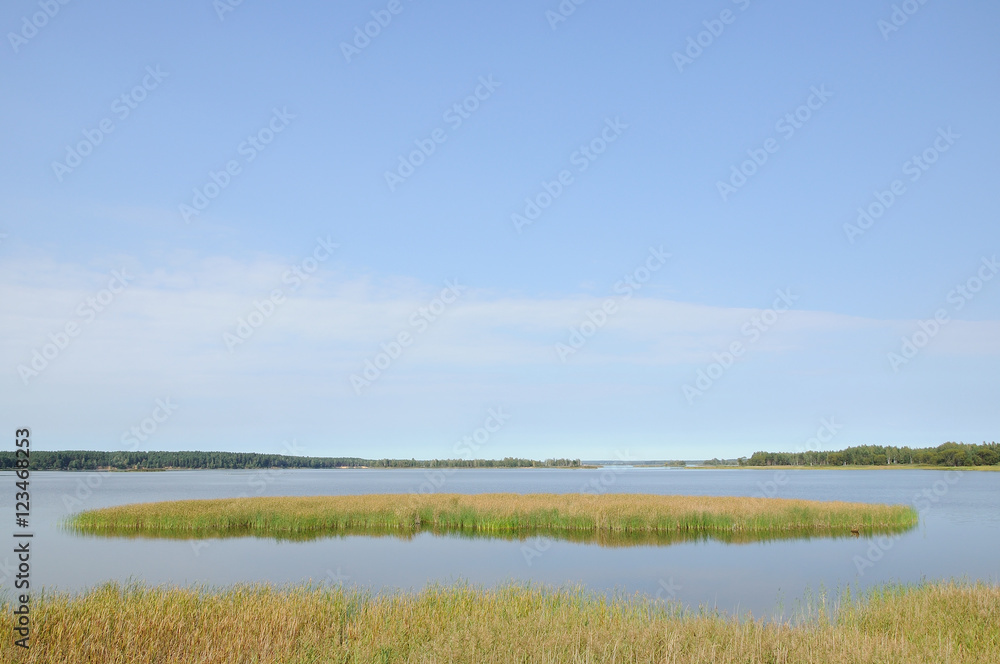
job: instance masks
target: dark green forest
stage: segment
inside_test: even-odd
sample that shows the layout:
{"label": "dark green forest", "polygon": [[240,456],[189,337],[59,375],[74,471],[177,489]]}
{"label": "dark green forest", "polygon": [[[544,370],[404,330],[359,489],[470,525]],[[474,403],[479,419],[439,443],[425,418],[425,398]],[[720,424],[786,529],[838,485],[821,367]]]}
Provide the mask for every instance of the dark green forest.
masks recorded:
{"label": "dark green forest", "polygon": [[[492,468],[581,467],[580,459],[548,459],[543,461],[510,457],[499,459],[367,459],[355,457],[312,457],[254,453],[186,451],[171,452],[163,451],[32,451],[31,470],[94,470],[103,469],[126,470],[300,468]],[[844,465],[875,466],[904,465],[985,466],[1000,464],[1000,443],[969,444],[949,442],[934,448],[920,448],[868,445],[851,447],[838,451],[770,452],[760,451],[737,460],[707,460],[704,465],[777,466],[840,466]],[[1,451],[0,456],[0,470],[10,470],[16,467],[14,451]],[[682,462],[667,462],[680,466]]]}
{"label": "dark green forest", "polygon": [[773,452],[756,452],[749,459],[741,458],[738,465],[763,466],[801,465],[807,466],[842,465],[877,466],[921,464],[947,466],[987,466],[1000,464],[1000,446],[996,442],[977,444],[948,442],[934,448],[920,448],[868,445],[851,447],[838,451],[808,451],[791,453]]}
{"label": "dark green forest", "polygon": [[[580,467],[580,459],[548,459],[544,461],[509,457],[500,460],[460,459],[427,460],[405,459],[365,459],[353,457],[311,457],[253,453],[183,451],[174,452],[158,451],[140,452],[136,451],[32,451],[30,457],[30,470],[91,470],[106,469],[129,470],[186,469],[325,468],[520,468],[543,467]],[[0,470],[10,470],[16,467],[14,451],[0,452]]]}

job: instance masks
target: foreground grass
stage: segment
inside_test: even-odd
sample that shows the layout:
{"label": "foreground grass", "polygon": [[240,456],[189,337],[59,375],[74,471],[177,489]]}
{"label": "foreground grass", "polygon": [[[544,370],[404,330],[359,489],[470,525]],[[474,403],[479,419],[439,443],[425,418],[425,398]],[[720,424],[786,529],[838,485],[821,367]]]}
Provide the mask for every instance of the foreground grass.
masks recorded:
{"label": "foreground grass", "polygon": [[162,502],[127,505],[80,513],[71,518],[68,525],[78,532],[96,534],[142,534],[168,536],[216,536],[234,534],[277,536],[347,532],[395,532],[411,533],[424,529],[440,532],[495,534],[547,534],[555,536],[585,533],[672,533],[767,534],[797,532],[812,534],[847,535],[853,530],[869,533],[895,532],[915,526],[919,517],[910,506],[738,497],[665,496],[632,494],[428,494],[374,494],[370,495],[298,497],[270,497]]}
{"label": "foreground grass", "polygon": [[[155,662],[165,664],[371,662],[583,662],[844,663],[904,664],[937,662],[995,664],[1000,647],[1000,587],[941,583],[916,586],[891,586],[872,591],[858,602],[847,597],[834,618],[822,612],[797,625],[734,618],[712,613],[691,613],[647,599],[607,599],[577,590],[552,590],[516,585],[487,590],[465,587],[430,587],[417,594],[373,595],[341,588],[241,586],[221,590],[105,585],[78,596],[48,592],[36,598],[32,606],[34,630],[30,652],[14,647],[9,637],[0,641],[0,661],[60,664]],[[0,614],[0,631],[11,634],[11,606],[4,605]]]}

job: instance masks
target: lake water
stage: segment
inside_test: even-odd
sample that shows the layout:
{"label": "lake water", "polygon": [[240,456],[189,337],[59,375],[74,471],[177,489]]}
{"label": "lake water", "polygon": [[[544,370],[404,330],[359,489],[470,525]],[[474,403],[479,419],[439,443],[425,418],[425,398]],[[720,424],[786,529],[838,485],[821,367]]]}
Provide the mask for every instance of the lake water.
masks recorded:
{"label": "lake water", "polygon": [[[636,593],[739,613],[749,610],[761,617],[793,612],[807,590],[862,588],[887,582],[964,578],[1000,582],[1000,473],[914,470],[805,471],[608,468],[600,469],[461,469],[448,472],[413,469],[372,470],[182,471],[147,473],[32,473],[32,585],[79,590],[110,580],[135,579],[153,583],[226,585],[243,581],[341,583],[372,589],[418,589],[430,582],[466,581],[489,586],[513,580],[559,585],[580,585],[603,593]],[[514,492],[575,492],[753,496],[913,504],[922,512],[918,529],[887,538],[816,538],[733,544],[709,540],[681,542],[663,546],[606,547],[544,538],[523,541],[419,534],[411,538],[352,536],[299,541],[246,538],[192,540],[86,537],[65,531],[59,524],[72,512],[126,503],[225,497],[405,493],[432,489],[455,493]],[[12,589],[12,555],[0,554],[2,588]],[[13,505],[14,473],[0,473],[4,505]]]}

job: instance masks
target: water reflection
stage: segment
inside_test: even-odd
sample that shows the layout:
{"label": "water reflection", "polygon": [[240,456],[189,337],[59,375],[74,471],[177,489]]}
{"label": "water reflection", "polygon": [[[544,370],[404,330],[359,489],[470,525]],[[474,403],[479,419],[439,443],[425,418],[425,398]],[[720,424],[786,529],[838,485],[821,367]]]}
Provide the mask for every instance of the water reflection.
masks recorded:
{"label": "water reflection", "polygon": [[739,531],[633,531],[524,529],[517,532],[447,528],[428,526],[410,530],[393,528],[357,527],[340,528],[334,531],[312,531],[262,534],[257,530],[246,528],[234,528],[214,531],[211,535],[170,531],[139,531],[129,528],[103,528],[99,531],[84,529],[67,522],[62,529],[80,537],[101,538],[166,540],[212,540],[248,538],[285,542],[306,542],[328,539],[344,539],[359,537],[392,538],[406,542],[425,532],[434,536],[474,540],[524,541],[541,538],[614,548],[645,546],[666,546],[678,543],[714,541],[729,544],[742,544],[790,540],[868,538],[901,533],[916,527],[870,529],[832,532],[826,528],[802,528],[765,532]]}

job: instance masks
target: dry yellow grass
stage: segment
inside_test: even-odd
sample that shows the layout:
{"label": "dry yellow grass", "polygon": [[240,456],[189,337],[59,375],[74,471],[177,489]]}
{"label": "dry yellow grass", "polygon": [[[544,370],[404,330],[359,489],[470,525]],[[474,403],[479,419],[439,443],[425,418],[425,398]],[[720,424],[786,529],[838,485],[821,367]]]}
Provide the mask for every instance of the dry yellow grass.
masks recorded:
{"label": "dry yellow grass", "polygon": [[678,609],[638,598],[609,600],[577,590],[548,590],[526,586],[508,586],[486,591],[468,587],[430,587],[417,594],[374,596],[339,588],[254,586],[215,590],[106,585],[79,596],[53,593],[37,597],[32,606],[35,628],[30,652],[15,648],[9,637],[12,624],[10,606],[2,606],[0,629],[9,636],[0,642],[0,661],[54,664],[175,664],[369,662],[543,663],[593,662],[885,664],[996,664],[1000,647],[1000,587],[939,583],[878,589],[861,601],[846,600],[835,618],[821,614],[798,626],[708,614],[682,614]]}
{"label": "dry yellow grass", "polygon": [[855,529],[868,533],[897,532],[917,524],[917,512],[910,506],[738,497],[667,496],[634,494],[428,494],[373,494],[344,496],[278,497],[163,502],[128,505],[81,513],[72,518],[69,525],[80,532],[99,534],[138,534],[199,537],[232,534],[287,536],[348,532],[415,532],[422,529],[470,533],[541,533],[558,536],[600,535],[610,533],[702,533],[730,536],[735,533],[760,535],[787,533],[846,535]]}

